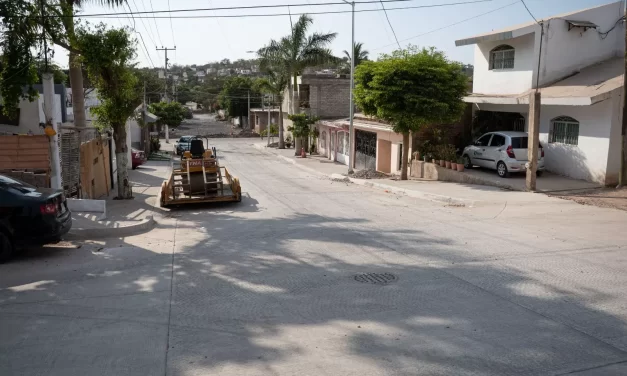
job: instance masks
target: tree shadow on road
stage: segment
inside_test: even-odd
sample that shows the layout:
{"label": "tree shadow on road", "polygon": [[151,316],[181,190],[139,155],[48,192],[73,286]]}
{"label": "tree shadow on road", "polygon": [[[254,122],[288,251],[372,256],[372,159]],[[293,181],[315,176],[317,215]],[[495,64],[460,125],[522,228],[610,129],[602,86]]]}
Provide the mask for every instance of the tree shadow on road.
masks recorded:
{"label": "tree shadow on road", "polygon": [[[410,226],[382,229],[367,219],[306,214],[264,219],[252,212],[217,207],[206,210],[180,210],[180,217],[161,223],[156,230],[143,236],[107,240],[70,251],[65,264],[55,255],[56,267],[29,274],[36,266],[27,258],[0,267],[0,315],[24,314],[42,332],[59,323],[43,313],[47,310],[71,316],[65,320],[111,319],[131,325],[149,324],[163,350],[153,357],[167,357],[167,375],[242,374],[356,374],[443,374],[450,375],[557,374],[626,359],[627,329],[624,317],[615,313],[614,306],[624,298],[624,292],[587,288],[595,278],[567,273],[572,265],[564,261],[564,274],[540,280],[545,271],[542,259],[532,266],[514,263],[504,266],[480,261],[453,238],[436,237]],[[37,335],[24,339],[25,328],[13,328],[0,343],[1,352],[23,359],[30,351],[43,351]],[[387,285],[360,283],[354,277],[364,273],[390,273],[398,279]],[[116,341],[116,348],[127,353],[129,363],[141,351],[130,341]],[[72,332],[69,340],[88,347],[94,338]],[[84,362],[60,350],[47,349],[80,365]],[[144,371],[163,375],[163,363],[156,364]],[[111,368],[118,375],[132,374],[122,366]],[[176,233],[175,245],[167,236],[173,228]],[[105,350],[98,357],[107,358],[113,350]],[[15,343],[32,346],[12,348]]]}

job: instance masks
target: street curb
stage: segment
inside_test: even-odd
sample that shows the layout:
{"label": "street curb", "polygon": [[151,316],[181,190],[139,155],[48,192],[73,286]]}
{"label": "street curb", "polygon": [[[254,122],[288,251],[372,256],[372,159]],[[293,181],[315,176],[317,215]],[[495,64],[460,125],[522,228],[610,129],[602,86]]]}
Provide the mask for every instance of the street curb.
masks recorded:
{"label": "street curb", "polygon": [[475,206],[477,202],[473,200],[462,199],[419,191],[397,187],[392,186],[385,184],[376,182],[371,180],[357,179],[338,174],[332,174],[331,179],[347,179],[355,184],[384,190],[388,192],[404,195],[415,198],[452,205]]}
{"label": "street curb", "polygon": [[346,179],[355,184],[383,190],[394,193],[403,195],[414,198],[422,199],[434,202],[443,203],[449,205],[456,205],[470,207],[477,206],[477,201],[457,198],[408,189],[396,187],[368,180],[351,178],[340,174],[326,174],[302,165],[292,159],[272,152],[257,144],[253,144],[253,146],[261,151],[275,156],[302,169],[315,174],[333,179]]}
{"label": "street curb", "polygon": [[85,229],[81,228],[72,228],[68,234],[63,238],[67,240],[84,240],[125,237],[127,236],[138,235],[153,229],[156,223],[153,216],[148,216],[136,224],[122,227]]}

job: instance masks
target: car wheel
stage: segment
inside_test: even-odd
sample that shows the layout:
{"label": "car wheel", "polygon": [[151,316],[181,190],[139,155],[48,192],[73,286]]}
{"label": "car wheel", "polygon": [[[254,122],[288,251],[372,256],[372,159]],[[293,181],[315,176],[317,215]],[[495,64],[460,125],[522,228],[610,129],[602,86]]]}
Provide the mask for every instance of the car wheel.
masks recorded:
{"label": "car wheel", "polygon": [[543,175],[543,171],[536,171],[536,175],[537,177],[541,177]]}
{"label": "car wheel", "polygon": [[470,157],[467,155],[465,155],[463,156],[464,168],[469,169],[471,169],[473,166]]}
{"label": "car wheel", "polygon": [[9,260],[12,256],[14,252],[14,246],[11,240],[7,234],[1,231],[0,232],[0,263],[3,263]]}
{"label": "car wheel", "polygon": [[505,178],[509,177],[509,173],[507,167],[504,162],[500,161],[502,162],[498,162],[497,167],[497,173],[499,177]]}

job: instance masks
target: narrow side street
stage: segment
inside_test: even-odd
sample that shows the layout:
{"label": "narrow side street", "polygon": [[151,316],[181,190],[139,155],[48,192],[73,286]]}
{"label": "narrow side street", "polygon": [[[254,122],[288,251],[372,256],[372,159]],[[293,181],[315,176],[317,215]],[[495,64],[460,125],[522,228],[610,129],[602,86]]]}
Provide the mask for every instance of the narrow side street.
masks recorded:
{"label": "narrow side street", "polygon": [[[596,208],[539,195],[536,205],[527,193],[505,192],[520,199],[473,207],[454,207],[333,180],[309,172],[254,147],[249,139],[214,139],[221,163],[241,179],[244,195],[241,204],[193,206],[164,212],[155,229],[145,234],[123,238],[79,242],[27,251],[0,269],[0,375],[178,375],[507,375],[624,375],[627,371],[627,294],[625,212]],[[149,163],[130,174],[132,179],[153,169]]]}

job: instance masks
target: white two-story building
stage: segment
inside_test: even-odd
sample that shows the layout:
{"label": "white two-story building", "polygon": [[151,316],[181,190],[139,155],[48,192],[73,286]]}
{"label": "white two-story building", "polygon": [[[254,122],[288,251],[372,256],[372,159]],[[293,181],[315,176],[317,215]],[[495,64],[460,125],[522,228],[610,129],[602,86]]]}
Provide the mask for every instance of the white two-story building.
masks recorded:
{"label": "white two-story building", "polygon": [[495,130],[527,130],[528,122],[529,94],[539,86],[541,94],[540,141],[545,151],[545,162],[547,170],[570,177],[611,185],[617,183],[621,154],[622,94],[624,67],[625,33],[623,2],[617,2],[553,17],[456,41],[456,46],[475,45],[473,91],[464,101],[473,104],[475,119],[472,130],[476,133]]}

